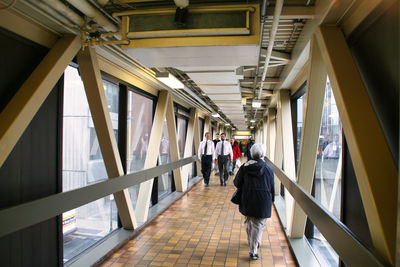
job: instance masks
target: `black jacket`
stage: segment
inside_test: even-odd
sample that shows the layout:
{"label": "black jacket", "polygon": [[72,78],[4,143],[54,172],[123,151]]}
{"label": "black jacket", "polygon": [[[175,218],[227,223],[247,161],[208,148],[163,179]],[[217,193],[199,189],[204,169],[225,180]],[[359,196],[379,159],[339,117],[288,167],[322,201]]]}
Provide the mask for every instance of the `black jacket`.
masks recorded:
{"label": "black jacket", "polygon": [[260,218],[267,218],[271,217],[271,212],[272,202],[274,202],[274,197],[275,193],[274,188],[274,175],[272,169],[261,159],[249,161],[241,166],[234,180],[234,184],[237,188],[241,188],[241,202],[239,206],[239,211],[246,216]]}

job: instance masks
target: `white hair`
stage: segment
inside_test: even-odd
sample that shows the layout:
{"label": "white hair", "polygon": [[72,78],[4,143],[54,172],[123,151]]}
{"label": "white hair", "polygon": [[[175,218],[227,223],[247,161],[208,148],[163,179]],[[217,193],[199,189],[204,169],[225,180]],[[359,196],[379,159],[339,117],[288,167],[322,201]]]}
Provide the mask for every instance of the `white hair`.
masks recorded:
{"label": "white hair", "polygon": [[264,157],[264,151],[263,146],[264,145],[257,143],[253,145],[250,150],[251,157],[255,159],[260,159]]}

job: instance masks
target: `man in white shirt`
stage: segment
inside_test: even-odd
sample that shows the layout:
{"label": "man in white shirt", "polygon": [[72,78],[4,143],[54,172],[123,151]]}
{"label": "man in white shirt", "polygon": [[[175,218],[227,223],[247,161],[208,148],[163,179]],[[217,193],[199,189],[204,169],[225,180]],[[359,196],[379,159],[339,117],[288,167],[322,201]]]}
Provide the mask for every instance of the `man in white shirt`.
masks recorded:
{"label": "man in white shirt", "polygon": [[199,146],[198,154],[198,158],[201,164],[201,171],[203,175],[205,186],[208,186],[210,177],[212,162],[214,161],[215,157],[215,151],[214,144],[212,140],[210,140],[210,133],[206,131],[205,136],[205,140],[202,141]]}
{"label": "man in white shirt", "polygon": [[[219,170],[220,178],[220,184],[221,186],[225,186],[229,176],[228,169],[230,165],[230,159],[232,159],[233,159],[233,154],[232,147],[230,143],[230,142],[225,140],[225,134],[221,132],[220,138],[221,136],[221,141],[217,143],[215,153],[217,158]],[[229,157],[228,155],[230,155],[230,158]]]}

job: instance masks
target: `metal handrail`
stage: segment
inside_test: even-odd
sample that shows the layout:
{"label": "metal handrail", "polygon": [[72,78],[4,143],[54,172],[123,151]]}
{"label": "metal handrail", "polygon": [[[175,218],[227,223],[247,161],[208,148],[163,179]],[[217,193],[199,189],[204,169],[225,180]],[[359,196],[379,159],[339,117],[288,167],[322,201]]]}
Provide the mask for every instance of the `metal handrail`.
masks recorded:
{"label": "metal handrail", "polygon": [[274,172],[284,186],[289,192],[305,213],[337,253],[342,261],[348,266],[391,266],[387,261],[374,251],[361,243],[361,242],[350,229],[334,216],[324,207],[319,203],[315,199],[311,194],[307,192],[294,181],[293,181],[278,167],[266,157],[265,158],[266,163],[273,168]]}
{"label": "metal handrail", "polygon": [[0,231],[0,238],[6,235],[54,217],[70,210],[89,203],[96,200],[135,185],[142,183],[160,175],[196,161],[196,156],[192,156],[177,161],[140,171],[130,174],[114,178],[101,182],[73,190],[52,195],[32,201],[15,206],[0,210],[0,220],[1,224]]}

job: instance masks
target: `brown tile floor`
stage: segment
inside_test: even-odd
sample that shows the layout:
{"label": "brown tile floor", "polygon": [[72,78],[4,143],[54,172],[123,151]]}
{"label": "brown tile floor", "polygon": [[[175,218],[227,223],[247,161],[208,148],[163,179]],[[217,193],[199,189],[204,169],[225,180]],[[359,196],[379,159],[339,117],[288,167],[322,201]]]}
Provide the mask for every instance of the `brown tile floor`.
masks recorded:
{"label": "brown tile floor", "polygon": [[228,186],[222,188],[219,184],[219,178],[212,176],[209,187],[205,187],[202,181],[193,187],[193,189],[172,205],[143,230],[136,238],[130,241],[104,261],[100,266],[230,266],[298,266],[290,250],[275,210],[271,218],[267,220],[267,226],[263,234],[262,245],[259,252],[261,260],[249,261],[247,238],[244,226],[244,218],[239,212],[237,206],[229,201],[235,189],[232,182],[233,176],[229,178]]}

